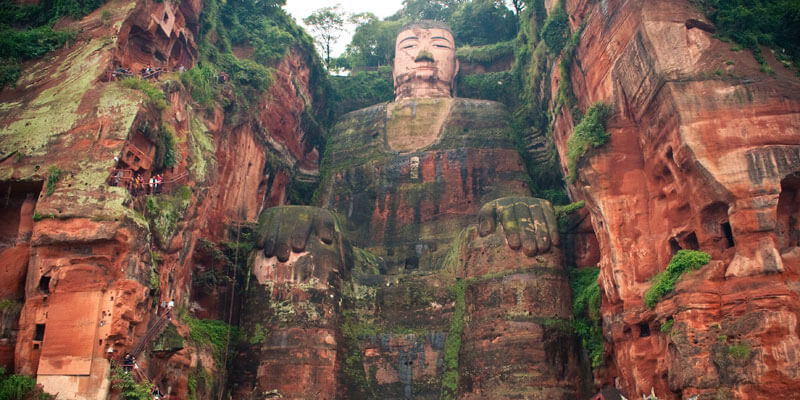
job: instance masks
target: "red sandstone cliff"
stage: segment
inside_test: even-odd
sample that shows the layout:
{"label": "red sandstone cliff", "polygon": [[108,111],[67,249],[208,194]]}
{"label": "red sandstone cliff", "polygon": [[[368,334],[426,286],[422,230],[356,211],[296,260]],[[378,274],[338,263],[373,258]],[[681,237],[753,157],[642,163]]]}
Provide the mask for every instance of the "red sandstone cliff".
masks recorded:
{"label": "red sandstone cliff", "polygon": [[[108,80],[118,65],[137,71],[150,64],[171,70],[194,66],[201,1],[162,2],[114,0],[74,25],[82,30],[75,43],[25,67],[17,88],[0,91],[0,193],[5,195],[0,220],[0,300],[5,300],[0,328],[0,363],[37,376],[47,390],[72,398],[103,398],[110,392],[109,361],[136,347],[158,320],[158,302],[172,299],[196,317],[223,318],[229,310],[227,283],[208,290],[201,279],[228,271],[215,243],[234,240],[266,208],[286,203],[291,184],[317,180],[319,131],[307,125],[307,113],[315,101],[308,53],[294,48],[277,64],[274,84],[255,103],[255,112],[240,115],[220,107],[199,108],[175,74],[165,73],[156,85],[167,94],[168,107],[160,111],[141,93]],[[568,263],[585,268],[599,259],[606,366],[597,373],[599,383],[616,383],[629,398],[654,389],[660,398],[731,396],[735,398],[792,398],[800,386],[800,301],[800,227],[800,80],[768,56],[776,75],[763,74],[750,53],[730,51],[730,45],[714,39],[701,14],[687,1],[566,1],[573,31],[585,22],[569,77],[551,76],[553,89],[560,79],[570,79],[581,109],[601,100],[614,103],[610,142],[579,163],[578,181],[568,186],[573,198],[586,200],[589,217],[580,222]],[[305,285],[320,283],[314,279],[296,281],[263,297],[265,315],[278,318],[262,326],[256,314],[243,318],[254,356],[263,360],[240,369],[258,378],[258,389],[308,390],[320,364],[324,373],[315,383],[333,393],[344,381],[333,374],[350,367],[376,381],[376,392],[398,397],[412,386],[433,399],[440,389],[445,336],[455,303],[440,276],[408,276],[397,279],[363,273],[346,286],[338,274],[318,291],[332,299],[317,311]],[[539,391],[570,397],[575,392],[577,368],[569,338],[554,336],[548,319],[568,319],[565,280],[559,270],[542,275],[513,268],[545,262],[510,253],[499,236],[476,240],[468,247],[466,310],[470,323],[465,327],[460,386],[466,398],[521,389],[494,377],[508,354],[518,369],[508,374],[532,393]],[[413,173],[410,159],[374,170],[420,175],[426,184],[443,171],[445,183],[463,187],[463,196],[408,184],[391,218],[378,197],[356,211],[391,233],[389,221],[412,227],[441,210],[477,211],[483,198],[470,186],[481,180],[477,172],[493,161],[521,193],[520,162],[508,145],[501,158],[453,152],[453,169],[440,168],[440,156],[418,159]],[[202,370],[222,375],[212,347],[158,343],[138,358],[144,372],[177,398],[211,394],[213,382]],[[171,194],[154,205],[175,215],[164,220],[121,186],[108,186],[117,158],[143,173],[164,172]],[[714,258],[709,265],[682,278],[673,294],[649,309],[643,295],[677,249],[700,249]],[[175,168],[161,170],[158,159],[160,135],[165,129],[174,132],[180,157]],[[566,106],[555,121],[554,138],[563,161],[573,124]],[[343,316],[338,326],[311,317],[339,312],[340,289],[360,314]],[[286,381],[280,360],[296,361],[306,380]],[[385,332],[359,332],[352,326],[365,316],[385,325]],[[340,173],[329,186],[359,183],[362,168]],[[493,248],[504,276],[492,276],[481,256]],[[335,208],[352,209],[353,199],[341,191],[330,195]],[[424,250],[442,258],[455,231],[447,231],[447,238]],[[177,319],[163,330],[186,338],[190,329]],[[398,254],[390,261],[410,270],[421,262]],[[245,374],[232,380],[243,393],[251,390]],[[307,343],[320,345],[317,354],[302,359]],[[307,312],[289,328],[281,317]],[[57,170],[61,171],[49,194],[46,179]],[[256,332],[266,326],[274,332],[259,341]],[[396,248],[414,249],[419,236]],[[110,24],[100,21],[103,9],[111,13]],[[542,370],[556,377],[539,379]]]}
{"label": "red sandstone cliff", "polygon": [[[297,179],[314,181],[317,175],[319,130],[304,125],[313,102],[307,49],[292,49],[276,67],[275,79],[268,92],[254,101],[259,111],[236,116],[220,108],[197,109],[175,70],[192,68],[198,55],[195,39],[203,3],[199,1],[166,2],[114,0],[69,27],[81,29],[75,43],[25,67],[16,87],[2,90],[0,117],[0,186],[8,198],[0,209],[0,215],[8,222],[1,230],[0,299],[11,301],[3,310],[3,338],[0,342],[0,362],[26,374],[35,374],[46,391],[70,398],[105,398],[110,389],[108,360],[119,360],[123,351],[132,351],[163,311],[157,304],[174,298],[179,309],[191,309],[197,316],[217,317],[225,304],[217,298],[205,303],[201,292],[192,297],[193,275],[216,267],[211,254],[197,247],[199,238],[212,243],[231,239],[230,222],[252,222],[263,208],[285,203],[288,184]],[[187,374],[199,365],[213,369],[210,350],[176,348],[152,358],[144,351],[138,362],[145,374],[178,399],[188,397]],[[148,64],[165,70],[153,85],[167,94],[167,108],[159,109],[141,92],[123,87],[111,77],[116,68],[123,67],[136,73]],[[117,169],[134,171],[146,177],[159,172],[165,177],[164,192],[152,205],[141,196],[132,196],[123,184],[110,186]],[[178,157],[174,168],[162,168],[160,137],[168,131],[174,135]],[[49,175],[61,175],[53,184],[44,184]],[[176,320],[179,334],[187,335],[187,328]],[[100,21],[103,13],[110,13],[110,21]]]}
{"label": "red sandstone cliff", "polygon": [[[602,100],[613,104],[614,112],[608,126],[610,141],[580,162],[578,180],[568,188],[576,199],[585,199],[601,251],[599,282],[603,293],[602,313],[608,368],[600,378],[609,382],[615,378],[625,394],[634,397],[654,387],[659,398],[686,398],[696,395],[741,398],[796,398],[800,384],[798,317],[800,312],[798,226],[798,173],[800,169],[800,81],[791,70],[783,67],[765,50],[775,75],[763,73],[749,52],[731,52],[730,45],[714,38],[701,12],[689,2],[613,1],[592,2],[566,1],[573,29],[585,23],[571,68],[570,78],[581,108]],[[643,301],[654,275],[663,270],[677,249],[703,250],[713,256],[710,265],[681,279],[674,292],[650,310]],[[567,140],[574,127],[566,106],[555,123],[555,140],[562,160],[566,160]],[[659,328],[672,320],[672,330]],[[736,355],[731,348],[748,350]]]}

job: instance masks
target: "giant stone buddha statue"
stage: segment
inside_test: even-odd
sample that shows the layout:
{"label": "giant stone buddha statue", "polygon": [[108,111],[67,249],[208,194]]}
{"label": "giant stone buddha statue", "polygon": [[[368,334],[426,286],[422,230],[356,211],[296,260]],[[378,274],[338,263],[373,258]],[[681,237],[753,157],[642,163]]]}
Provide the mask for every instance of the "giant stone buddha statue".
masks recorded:
{"label": "giant stone buddha statue", "polygon": [[[322,163],[320,207],[286,206],[269,209],[260,215],[256,253],[242,319],[245,333],[266,332],[265,337],[239,356],[233,393],[238,399],[272,392],[289,399],[378,398],[439,398],[446,366],[444,346],[451,329],[457,302],[464,302],[464,325],[458,357],[458,398],[575,398],[578,390],[574,337],[546,322],[570,319],[571,304],[552,206],[547,201],[529,197],[528,176],[522,159],[514,146],[507,111],[501,103],[454,97],[454,80],[459,68],[453,34],[445,24],[423,20],[403,27],[397,37],[393,72],[396,100],[348,113],[333,127]],[[463,292],[447,289],[460,281]]]}

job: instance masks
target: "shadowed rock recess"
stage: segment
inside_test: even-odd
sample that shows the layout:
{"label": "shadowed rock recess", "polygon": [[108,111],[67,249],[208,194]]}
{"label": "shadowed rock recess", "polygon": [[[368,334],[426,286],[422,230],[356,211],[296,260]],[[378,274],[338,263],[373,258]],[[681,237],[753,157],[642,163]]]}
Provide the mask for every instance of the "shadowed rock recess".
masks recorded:
{"label": "shadowed rock recess", "polygon": [[800,399],[800,77],[783,51],[762,46],[758,55],[715,37],[707,1],[535,0],[514,2],[520,27],[517,39],[457,53],[454,30],[439,21],[398,21],[390,100],[334,117],[338,97],[309,37],[275,1],[111,0],[90,2],[14,1],[2,6],[1,18],[20,18],[2,32],[26,29],[36,12],[54,20],[34,30],[69,30],[67,43],[37,59],[1,55],[4,82],[19,65],[19,76],[0,91],[0,364],[0,384],[11,374],[26,375],[57,399],[126,399],[151,397],[155,387],[169,399],[543,399],[636,398],[652,392],[660,399]]}

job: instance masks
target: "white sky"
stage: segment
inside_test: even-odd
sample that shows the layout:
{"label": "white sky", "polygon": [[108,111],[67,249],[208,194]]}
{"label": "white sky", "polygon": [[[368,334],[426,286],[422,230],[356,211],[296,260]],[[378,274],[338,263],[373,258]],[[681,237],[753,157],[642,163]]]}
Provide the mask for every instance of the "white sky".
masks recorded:
{"label": "white sky", "polygon": [[[315,10],[324,7],[332,6],[338,3],[346,13],[353,13],[370,12],[382,19],[393,14],[402,8],[402,0],[342,0],[338,1],[324,0],[287,0],[285,10],[302,26],[310,33],[310,30],[303,24],[302,19],[308,16]],[[338,56],[343,53],[352,36],[354,26],[348,26],[348,31],[342,33],[340,38],[333,48],[331,56]]]}

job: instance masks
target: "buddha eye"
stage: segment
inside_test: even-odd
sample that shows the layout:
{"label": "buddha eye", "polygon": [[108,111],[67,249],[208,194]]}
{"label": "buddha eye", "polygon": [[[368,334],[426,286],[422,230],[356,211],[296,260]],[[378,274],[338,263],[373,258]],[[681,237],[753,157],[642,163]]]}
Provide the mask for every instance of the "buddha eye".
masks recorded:
{"label": "buddha eye", "polygon": [[410,44],[405,46],[404,45],[403,49],[409,49],[417,46],[414,44]]}
{"label": "buddha eye", "polygon": [[437,44],[433,45],[438,48],[440,48],[449,49],[450,47],[446,45]]}

